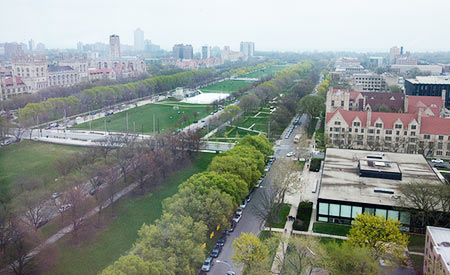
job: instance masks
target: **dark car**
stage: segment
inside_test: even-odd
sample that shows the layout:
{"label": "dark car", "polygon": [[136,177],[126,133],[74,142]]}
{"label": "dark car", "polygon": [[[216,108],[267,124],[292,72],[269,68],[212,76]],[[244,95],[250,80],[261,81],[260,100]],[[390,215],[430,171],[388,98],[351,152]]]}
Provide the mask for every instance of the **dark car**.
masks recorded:
{"label": "dark car", "polygon": [[200,270],[207,272],[209,272],[210,271],[213,264],[214,264],[213,259],[214,258],[208,257],[205,261],[203,265],[202,264],[202,269]]}
{"label": "dark car", "polygon": [[220,253],[222,249],[222,246],[220,246],[216,245],[212,251],[210,255],[213,258],[217,258]]}
{"label": "dark car", "polygon": [[435,163],[433,166],[433,167],[438,168],[447,168],[446,164],[444,163]]}
{"label": "dark car", "polygon": [[217,241],[216,245],[220,246],[224,246],[224,245],[226,241],[226,235],[222,235],[224,236],[221,236],[219,240]]}
{"label": "dark car", "polygon": [[232,221],[231,224],[229,231],[228,229],[229,232],[233,232],[237,224],[236,222]]}

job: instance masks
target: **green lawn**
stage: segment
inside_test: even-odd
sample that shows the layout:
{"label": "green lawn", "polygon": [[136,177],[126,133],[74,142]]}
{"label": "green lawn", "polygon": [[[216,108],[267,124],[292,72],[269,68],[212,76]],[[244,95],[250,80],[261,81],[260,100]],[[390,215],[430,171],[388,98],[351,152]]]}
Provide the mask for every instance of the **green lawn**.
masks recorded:
{"label": "green lawn", "polygon": [[423,270],[424,256],[416,255],[409,255],[409,256],[411,259],[413,267],[417,275],[419,275],[423,274]]}
{"label": "green lawn", "polygon": [[332,235],[345,236],[350,232],[351,226],[346,225],[342,225],[330,223],[322,222],[315,222],[313,225],[313,232],[318,233],[320,233]]}
{"label": "green lawn", "polygon": [[12,185],[15,181],[22,177],[34,177],[43,180],[45,185],[50,185],[55,184],[55,179],[58,175],[57,171],[54,168],[57,158],[67,157],[76,152],[84,150],[84,148],[80,147],[50,144],[26,140],[23,141],[0,148],[0,193],[4,194]]}
{"label": "green lawn", "polygon": [[425,241],[425,235],[421,234],[408,234],[409,239],[408,248],[409,251],[420,252],[424,253]]}
{"label": "green lawn", "polygon": [[290,204],[282,204],[284,205],[280,205],[278,211],[278,221],[271,224],[267,223],[266,226],[266,227],[279,228],[284,228],[291,206]]}
{"label": "green lawn", "polygon": [[[210,111],[208,105],[204,105],[183,103],[167,103],[153,104],[149,104],[135,108],[106,117],[94,120],[91,123],[93,130],[104,130],[104,120],[106,120],[106,127],[108,131],[113,131],[124,132],[127,130],[126,125],[126,115],[128,112],[128,128],[130,132],[134,132],[134,123],[136,132],[153,133],[153,115],[155,115],[155,129],[162,131],[169,129],[181,128],[191,124],[194,120],[198,120],[208,115]],[[74,129],[90,129],[90,124],[87,122],[75,126]],[[181,124],[180,118],[185,115],[189,119]],[[194,117],[194,112],[199,113]]]}
{"label": "green lawn", "polygon": [[206,87],[200,89],[202,92],[207,93],[231,93],[235,91],[237,91],[241,88],[248,86],[252,84],[252,81],[231,80],[226,80],[224,81],[215,83]]}
{"label": "green lawn", "polygon": [[194,174],[205,170],[215,154],[201,153],[196,159],[191,166],[174,173],[160,188],[152,193],[137,199],[127,198],[119,200],[116,206],[116,218],[109,224],[105,230],[101,232],[90,240],[79,246],[71,246],[68,236],[58,242],[59,248],[58,254],[59,256],[57,265],[51,270],[50,274],[97,274],[108,265],[117,259],[122,255],[126,254],[135,242],[137,237],[137,232],[141,227],[143,223],[150,224],[160,217],[162,211],[162,207],[161,203],[164,199],[173,195],[177,192],[178,185]]}
{"label": "green lawn", "polygon": [[249,73],[242,75],[240,75],[240,77],[251,78],[260,78],[267,75],[272,75],[276,72],[284,69],[290,66],[288,65],[273,65],[275,66],[271,66],[264,69]]}

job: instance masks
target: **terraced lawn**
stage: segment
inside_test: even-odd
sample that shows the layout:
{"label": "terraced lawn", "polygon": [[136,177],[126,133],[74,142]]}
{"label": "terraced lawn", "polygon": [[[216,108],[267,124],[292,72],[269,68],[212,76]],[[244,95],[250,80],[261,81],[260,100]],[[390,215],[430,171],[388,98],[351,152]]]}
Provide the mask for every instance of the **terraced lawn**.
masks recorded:
{"label": "terraced lawn", "polygon": [[232,80],[226,80],[224,81],[215,83],[206,87],[200,89],[202,92],[207,93],[227,93],[231,94],[232,92],[237,91],[242,88],[250,85],[254,82],[250,81]]}

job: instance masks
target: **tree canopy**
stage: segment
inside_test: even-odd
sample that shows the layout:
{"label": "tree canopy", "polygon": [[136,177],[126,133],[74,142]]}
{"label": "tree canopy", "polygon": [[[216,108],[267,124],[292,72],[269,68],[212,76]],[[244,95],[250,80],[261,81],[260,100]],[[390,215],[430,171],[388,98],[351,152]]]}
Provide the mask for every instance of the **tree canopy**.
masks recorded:
{"label": "tree canopy", "polygon": [[300,113],[305,113],[311,116],[312,117],[318,117],[324,110],[325,112],[325,102],[324,98],[316,95],[308,95],[304,97],[298,102],[298,106],[297,111]]}

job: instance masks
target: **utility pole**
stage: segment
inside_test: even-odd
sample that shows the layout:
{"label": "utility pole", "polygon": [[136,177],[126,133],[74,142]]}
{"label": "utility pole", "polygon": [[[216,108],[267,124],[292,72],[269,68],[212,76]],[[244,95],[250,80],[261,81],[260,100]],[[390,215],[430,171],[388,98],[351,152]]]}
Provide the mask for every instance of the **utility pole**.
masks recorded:
{"label": "utility pole", "polygon": [[126,124],[127,134],[129,129],[128,124],[128,111],[126,114]]}
{"label": "utility pole", "polygon": [[104,125],[105,135],[107,132],[106,123],[106,119],[104,119]]}
{"label": "utility pole", "polygon": [[268,135],[267,137],[269,140],[270,136],[270,119],[269,117],[268,124]]}
{"label": "utility pole", "polygon": [[92,131],[92,124],[91,126],[92,120],[89,121],[90,131]]}
{"label": "utility pole", "polygon": [[155,125],[156,127],[155,122],[155,115],[153,112],[153,135],[155,135]]}
{"label": "utility pole", "polygon": [[136,126],[135,121],[133,121],[133,125],[134,133],[136,133]]}

